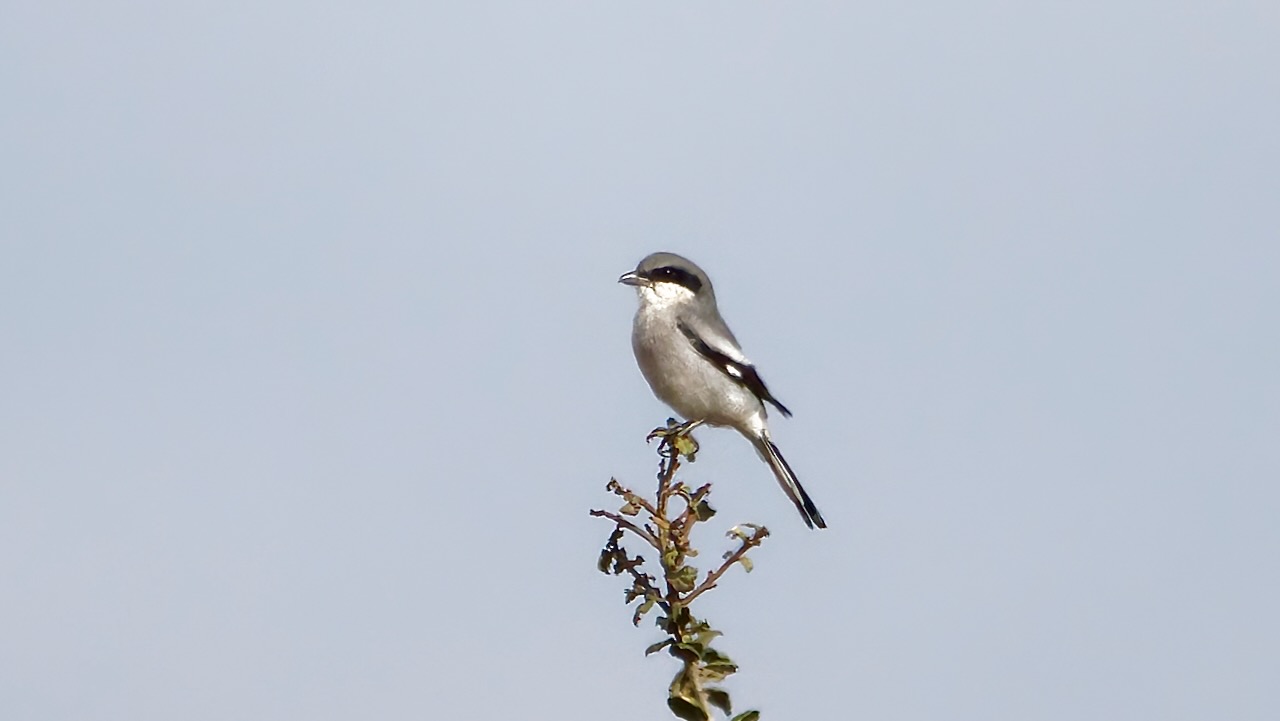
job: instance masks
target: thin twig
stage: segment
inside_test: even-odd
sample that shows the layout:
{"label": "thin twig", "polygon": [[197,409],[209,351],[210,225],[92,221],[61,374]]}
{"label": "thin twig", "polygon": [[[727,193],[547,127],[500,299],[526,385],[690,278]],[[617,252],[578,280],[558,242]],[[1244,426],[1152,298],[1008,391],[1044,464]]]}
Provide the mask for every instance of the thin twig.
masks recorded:
{"label": "thin twig", "polygon": [[[659,551],[666,549],[670,528],[667,519],[667,506],[675,473],[679,466],[679,460],[678,453],[672,453],[661,466],[658,476],[658,490],[656,507],[653,514],[653,519],[658,528]],[[664,438],[659,448],[670,443],[668,439]]]}
{"label": "thin twig", "polygon": [[705,580],[680,600],[682,604],[687,605],[703,593],[715,587],[719,579],[750,550],[761,545],[764,538],[768,536],[768,530],[762,527],[756,530],[751,537],[744,539],[741,546],[729,556],[719,568],[709,573]]}
{"label": "thin twig", "polygon": [[637,526],[628,520],[617,514],[609,511],[601,510],[590,510],[590,516],[607,518],[615,522],[618,526],[630,531],[644,540],[660,552],[662,548],[657,538],[647,531]]}
{"label": "thin twig", "polygon": [[676,520],[673,525],[681,527],[687,526],[690,516],[694,514],[699,503],[703,501],[706,495],[710,492],[711,484],[708,483],[703,485],[691,494],[683,493],[679,494],[686,503],[686,508]]}
{"label": "thin twig", "polygon": [[651,516],[656,514],[656,509],[644,497],[640,496],[622,485],[614,479],[608,484],[607,488],[630,504],[636,505],[648,512]]}

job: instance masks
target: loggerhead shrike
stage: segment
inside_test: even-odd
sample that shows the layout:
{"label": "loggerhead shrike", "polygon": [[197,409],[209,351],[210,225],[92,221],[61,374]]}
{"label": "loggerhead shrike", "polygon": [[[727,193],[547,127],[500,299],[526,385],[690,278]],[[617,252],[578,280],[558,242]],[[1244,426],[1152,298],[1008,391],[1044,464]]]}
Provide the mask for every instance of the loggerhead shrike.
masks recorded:
{"label": "loggerhead shrike", "polygon": [[772,396],[719,313],[710,279],[696,264],[676,254],[661,252],[644,257],[635,270],[622,275],[618,281],[636,288],[640,304],[634,319],[632,345],[640,370],[656,396],[689,421],[681,429],[686,432],[701,424],[732,427],[746,437],[769,465],[782,488],[809,527],[827,528],[824,519],[769,436],[764,401],[772,404],[786,417],[792,413]]}

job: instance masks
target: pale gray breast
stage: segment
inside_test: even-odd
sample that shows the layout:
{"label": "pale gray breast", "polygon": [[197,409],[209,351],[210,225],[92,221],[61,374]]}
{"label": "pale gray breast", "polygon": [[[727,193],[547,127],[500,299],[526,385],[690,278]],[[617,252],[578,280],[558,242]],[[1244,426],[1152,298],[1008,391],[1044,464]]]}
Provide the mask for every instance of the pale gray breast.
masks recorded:
{"label": "pale gray breast", "polygon": [[701,419],[713,425],[739,425],[746,418],[764,412],[761,403],[749,390],[720,371],[698,352],[677,327],[677,314],[642,308],[636,314],[633,330],[633,349],[639,366],[655,395],[686,419]]}

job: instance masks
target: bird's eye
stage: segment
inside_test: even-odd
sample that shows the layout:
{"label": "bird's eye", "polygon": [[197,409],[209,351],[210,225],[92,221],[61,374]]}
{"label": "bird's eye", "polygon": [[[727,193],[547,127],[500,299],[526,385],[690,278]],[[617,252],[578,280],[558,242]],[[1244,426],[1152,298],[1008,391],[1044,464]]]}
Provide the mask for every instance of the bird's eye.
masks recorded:
{"label": "bird's eye", "polygon": [[702,288],[702,281],[693,273],[684,269],[671,266],[664,266],[655,269],[649,273],[651,279],[661,282],[670,282],[683,286],[692,292],[696,293]]}

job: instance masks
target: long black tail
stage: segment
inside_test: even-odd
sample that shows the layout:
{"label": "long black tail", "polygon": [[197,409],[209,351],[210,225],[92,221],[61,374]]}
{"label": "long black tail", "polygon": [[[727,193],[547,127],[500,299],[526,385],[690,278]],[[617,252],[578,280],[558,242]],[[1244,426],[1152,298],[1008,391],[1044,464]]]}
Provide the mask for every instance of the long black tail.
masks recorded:
{"label": "long black tail", "polygon": [[801,484],[776,445],[768,437],[752,438],[758,452],[770,466],[784,492],[793,503],[809,528],[827,528],[826,523],[818,509]]}

